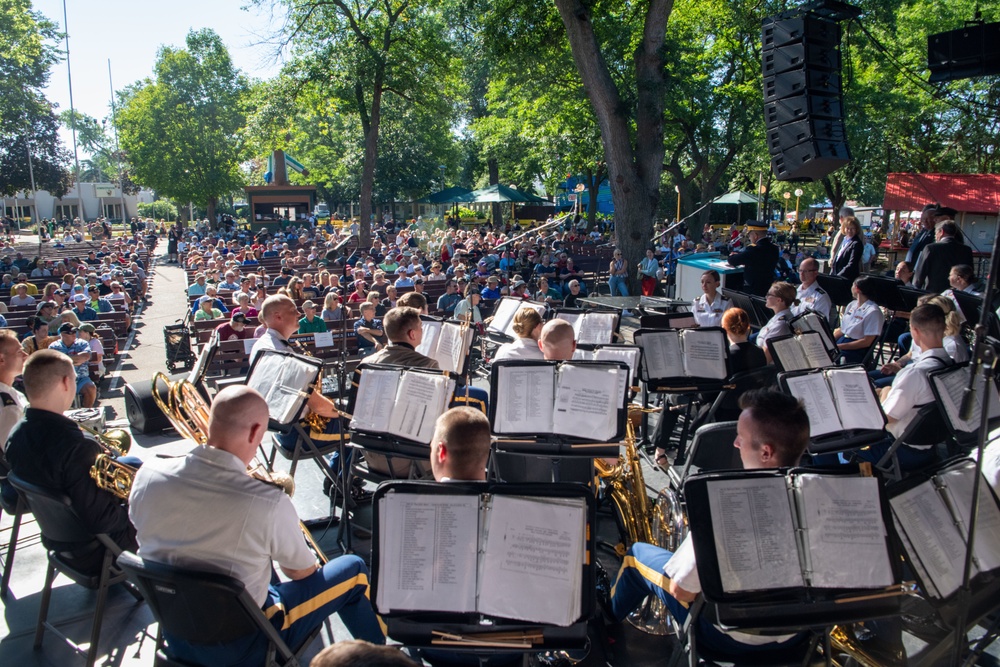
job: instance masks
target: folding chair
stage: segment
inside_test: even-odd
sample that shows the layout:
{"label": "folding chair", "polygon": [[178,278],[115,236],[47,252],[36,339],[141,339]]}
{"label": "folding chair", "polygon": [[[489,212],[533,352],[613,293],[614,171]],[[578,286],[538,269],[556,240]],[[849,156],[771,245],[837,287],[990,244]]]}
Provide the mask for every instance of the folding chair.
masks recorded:
{"label": "folding chair", "polygon": [[898,458],[898,450],[904,443],[917,446],[927,445],[936,446],[949,440],[951,433],[942,414],[939,404],[935,402],[920,407],[916,416],[910,423],[901,435],[894,440],[889,449],[876,464],[877,468],[886,474],[890,481],[900,481],[908,471],[903,471]]}
{"label": "folding chair", "polygon": [[[21,493],[39,525],[43,543],[48,551],[48,565],[35,633],[34,648],[39,650],[46,628],[57,635],[77,652],[87,657],[87,667],[95,665],[108,588],[112,585],[125,582],[125,574],[115,566],[114,559],[122,550],[105,534],[93,534],[85,529],[68,496],[30,483],[11,473],[7,479]],[[89,649],[85,651],[48,622],[48,612],[54,580],[57,573],[62,573],[81,586],[97,592]],[[84,566],[83,559],[93,559],[99,555],[103,557],[98,572]],[[143,600],[132,587],[126,587],[139,602]]]}
{"label": "folding chair", "polygon": [[742,462],[734,442],[736,435],[736,421],[730,421],[704,425],[697,429],[692,440],[687,460],[679,472],[674,465],[668,470],[672,488],[679,492],[683,489],[683,484],[690,475],[717,470],[742,468]]}
{"label": "folding chair", "polygon": [[314,460],[324,472],[329,470],[324,458],[335,452],[339,452],[344,440],[349,438],[343,423],[340,437],[334,440],[317,443],[303,427],[298,423],[292,427],[297,436],[294,447],[290,450],[281,444],[277,433],[271,433],[271,450],[266,459],[268,468],[273,470],[273,464],[278,454],[290,462],[289,475],[294,476],[299,461]]}
{"label": "folding chair", "polygon": [[10,531],[10,536],[4,556],[2,575],[0,582],[0,598],[5,598],[8,592],[11,570],[24,513],[30,513],[26,503],[19,492],[16,501],[12,504],[5,502],[0,495],[0,513],[5,512],[12,517],[13,521]]}
{"label": "folding chair", "polygon": [[118,558],[118,565],[145,596],[159,627],[156,643],[156,663],[158,667],[192,667],[194,663],[171,657],[171,649],[164,639],[164,633],[191,644],[209,647],[222,645],[257,634],[261,635],[262,661],[255,663],[270,667],[297,667],[302,653],[320,633],[320,626],[300,646],[291,647],[287,645],[239,580],[225,575],[198,571],[164,564],[143,559],[130,552],[124,552]]}

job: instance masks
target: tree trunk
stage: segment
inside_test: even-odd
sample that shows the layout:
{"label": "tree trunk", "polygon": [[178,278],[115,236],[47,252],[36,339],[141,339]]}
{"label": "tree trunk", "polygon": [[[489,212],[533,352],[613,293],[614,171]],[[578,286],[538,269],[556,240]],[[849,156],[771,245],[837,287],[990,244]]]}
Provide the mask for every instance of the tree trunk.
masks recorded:
{"label": "tree trunk", "polygon": [[599,123],[614,206],[617,242],[629,267],[629,291],[634,294],[640,293],[636,267],[643,257],[652,235],[653,220],[659,201],[659,188],[664,156],[663,123],[665,90],[664,69],[664,44],[666,27],[672,7],[672,0],[648,0],[642,38],[634,53],[637,97],[636,101],[634,145],[631,133],[631,118],[601,53],[588,10],[580,0],[554,0],[566,28],[575,64]]}
{"label": "tree trunk", "polygon": [[209,221],[209,228],[213,230],[217,229],[216,218],[216,213],[217,197],[209,197],[207,204],[207,218]]}
{"label": "tree trunk", "polygon": [[[359,238],[360,247],[369,248],[372,243],[372,223],[373,203],[372,198],[378,151],[378,145],[381,111],[381,101],[383,93],[384,72],[380,69],[375,76],[373,87],[370,113],[367,116],[367,123],[362,118],[365,141],[365,149],[361,182],[359,207],[360,211]],[[363,95],[357,86],[357,94],[364,115]]]}
{"label": "tree trunk", "polygon": [[[487,162],[489,177],[489,185],[499,184],[499,171],[497,158],[489,158]],[[491,219],[494,227],[502,226],[502,208],[500,203],[494,202],[491,207]]]}

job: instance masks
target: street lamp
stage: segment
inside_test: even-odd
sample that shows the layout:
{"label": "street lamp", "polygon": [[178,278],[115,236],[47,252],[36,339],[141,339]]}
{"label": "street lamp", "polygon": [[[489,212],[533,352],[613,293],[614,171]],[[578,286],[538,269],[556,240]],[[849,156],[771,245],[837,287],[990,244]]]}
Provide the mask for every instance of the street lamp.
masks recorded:
{"label": "street lamp", "polygon": [[675,185],[674,188],[675,192],[677,195],[677,205],[676,212],[675,223],[680,220],[681,210],[681,203],[680,190],[679,185]]}
{"label": "street lamp", "polygon": [[799,222],[798,213],[799,215],[799,202],[800,198],[804,192],[803,190],[799,188],[794,191],[796,198],[796,210],[795,208],[796,216],[795,215],[796,222],[797,226]]}
{"label": "street lamp", "polygon": [[[445,188],[445,181],[444,183],[445,176],[446,166],[442,164],[438,166],[441,174],[440,183],[440,189],[443,191]],[[441,217],[443,222],[445,206],[442,202],[441,207]]]}
{"label": "street lamp", "polygon": [[764,199],[767,192],[767,185],[760,184],[758,189],[759,193],[757,209],[757,220],[760,221],[762,220],[761,215],[761,200]]}
{"label": "street lamp", "polygon": [[783,224],[787,224],[787,210],[790,198],[792,196],[791,192],[787,191],[783,193],[783,197],[785,200],[784,210],[783,217]]}

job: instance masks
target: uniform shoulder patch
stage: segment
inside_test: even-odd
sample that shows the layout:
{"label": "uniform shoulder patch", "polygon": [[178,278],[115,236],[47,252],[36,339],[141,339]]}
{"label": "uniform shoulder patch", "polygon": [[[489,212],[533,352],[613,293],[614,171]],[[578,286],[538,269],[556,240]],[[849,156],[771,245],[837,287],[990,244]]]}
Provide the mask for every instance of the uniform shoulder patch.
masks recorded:
{"label": "uniform shoulder patch", "polygon": [[18,404],[10,394],[6,393],[0,393],[0,406],[4,407],[13,406],[17,406]]}

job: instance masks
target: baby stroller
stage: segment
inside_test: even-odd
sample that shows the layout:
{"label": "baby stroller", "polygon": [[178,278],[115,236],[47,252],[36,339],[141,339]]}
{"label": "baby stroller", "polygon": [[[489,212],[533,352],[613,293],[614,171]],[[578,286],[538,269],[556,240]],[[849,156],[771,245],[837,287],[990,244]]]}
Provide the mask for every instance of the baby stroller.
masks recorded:
{"label": "baby stroller", "polygon": [[175,372],[178,365],[182,365],[182,370],[186,371],[191,369],[196,358],[192,350],[190,333],[185,323],[164,326],[164,339],[166,351],[166,365],[171,373]]}

